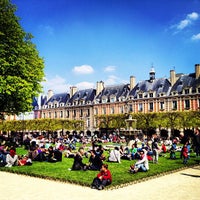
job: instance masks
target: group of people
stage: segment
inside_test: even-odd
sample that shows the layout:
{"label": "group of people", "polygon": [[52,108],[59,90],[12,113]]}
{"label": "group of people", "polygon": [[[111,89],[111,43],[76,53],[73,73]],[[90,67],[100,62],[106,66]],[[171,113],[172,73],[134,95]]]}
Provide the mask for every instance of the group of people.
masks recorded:
{"label": "group of people", "polygon": [[[124,144],[120,146],[117,144],[111,149],[109,149],[109,154],[107,158],[105,157],[104,152],[104,147],[98,144],[94,141],[91,142],[91,147],[88,149],[85,142],[83,142],[81,147],[76,152],[76,140],[70,141],[66,144],[58,140],[54,143],[54,147],[50,144],[52,143],[42,140],[39,142],[34,138],[28,142],[26,141],[25,145],[28,151],[28,155],[20,156],[16,154],[16,149],[13,147],[8,148],[4,143],[1,144],[0,149],[0,165],[7,167],[11,167],[16,165],[20,166],[25,165],[32,165],[32,161],[40,161],[55,162],[62,161],[62,157],[73,158],[73,162],[72,166],[69,170],[95,170],[99,171],[96,176],[91,183],[91,187],[96,189],[101,190],[112,183],[112,176],[107,164],[104,163],[104,161],[121,163],[122,158],[130,161],[135,160],[134,164],[130,164],[129,173],[146,172],[149,170],[149,160],[156,164],[158,163],[159,156],[168,152],[170,153],[170,158],[175,159],[177,148],[177,140],[175,139],[171,141],[162,141],[160,146],[160,142],[155,134],[154,134],[151,140],[144,140],[141,144],[141,146],[138,146],[138,140],[130,141],[126,147]],[[181,154],[180,154],[184,164],[187,164],[188,160],[189,160],[191,144],[189,140],[186,140],[180,150]],[[200,134],[198,130],[195,133],[195,151],[197,156],[200,156]],[[88,158],[88,163],[83,163],[83,158],[84,156]]]}
{"label": "group of people", "polygon": [[3,166],[6,167],[18,166],[27,165],[32,165],[32,160],[26,155],[22,156],[18,156],[16,152],[16,148],[12,146],[9,148],[10,147],[6,146],[4,142],[0,145],[0,166],[3,167]]}

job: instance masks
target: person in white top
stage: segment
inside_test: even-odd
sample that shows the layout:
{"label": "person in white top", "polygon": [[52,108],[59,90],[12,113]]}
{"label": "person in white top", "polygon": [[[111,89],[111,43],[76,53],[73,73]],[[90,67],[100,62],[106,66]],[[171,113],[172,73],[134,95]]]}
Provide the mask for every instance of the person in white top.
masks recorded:
{"label": "person in white top", "polygon": [[116,162],[121,163],[120,156],[119,148],[117,147],[116,147],[112,150],[111,151],[109,155],[108,161],[111,162]]}
{"label": "person in white top", "polygon": [[145,149],[141,149],[139,153],[140,153],[140,160],[138,160],[135,164],[130,166],[130,171],[131,173],[135,173],[139,171],[145,172],[149,170],[149,164],[147,156],[147,151]]}

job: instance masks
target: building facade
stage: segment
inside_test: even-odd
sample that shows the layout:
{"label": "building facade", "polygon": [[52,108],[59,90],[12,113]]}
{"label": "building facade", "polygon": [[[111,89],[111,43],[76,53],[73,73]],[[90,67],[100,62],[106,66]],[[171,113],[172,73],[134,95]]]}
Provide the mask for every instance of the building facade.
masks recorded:
{"label": "building facade", "polygon": [[84,131],[88,131],[93,132],[98,129],[97,126],[97,122],[94,116],[102,115],[132,113],[143,112],[141,113],[158,112],[183,111],[188,110],[195,111],[200,109],[200,64],[196,64],[195,67],[194,73],[186,74],[176,74],[175,70],[171,70],[169,79],[165,78],[156,78],[155,70],[152,68],[149,73],[149,79],[136,83],[135,77],[131,75],[129,84],[125,84],[110,86],[105,86],[103,81],[97,82],[95,89],[90,89],[78,90],[76,86],[70,87],[70,93],[53,94],[53,91],[49,90],[47,96],[42,96],[35,109],[35,118],[53,118],[83,120],[84,122]]}

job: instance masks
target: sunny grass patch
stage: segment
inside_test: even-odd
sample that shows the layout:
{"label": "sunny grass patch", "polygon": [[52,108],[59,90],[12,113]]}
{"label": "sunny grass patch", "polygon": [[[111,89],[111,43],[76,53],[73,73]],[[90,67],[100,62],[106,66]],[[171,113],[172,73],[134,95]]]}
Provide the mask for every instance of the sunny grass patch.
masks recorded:
{"label": "sunny grass patch", "polygon": [[[62,162],[53,163],[43,162],[33,162],[33,166],[24,166],[8,168],[2,167],[1,166],[0,170],[5,171],[27,175],[37,177],[49,179],[72,183],[86,186],[90,186],[91,182],[98,172],[96,171],[72,171],[68,169],[72,167],[73,162],[73,158],[63,158]],[[121,160],[121,163],[114,163],[104,162],[108,163],[113,179],[113,183],[107,188],[115,188],[142,180],[143,181],[153,177],[157,176],[177,170],[186,167],[182,164],[182,160],[180,158],[180,152],[176,152],[177,160],[169,160],[169,154],[167,153],[165,157],[159,156],[159,164],[153,164],[151,161],[149,164],[151,169],[147,172],[143,172],[135,174],[131,174],[128,172],[130,165],[136,161]],[[187,166],[196,165],[197,161],[193,153],[191,153],[191,157],[189,161]],[[23,155],[28,152],[22,148],[17,148],[17,154]],[[88,163],[88,158],[84,158],[84,163]],[[108,151],[104,152],[108,155]]]}

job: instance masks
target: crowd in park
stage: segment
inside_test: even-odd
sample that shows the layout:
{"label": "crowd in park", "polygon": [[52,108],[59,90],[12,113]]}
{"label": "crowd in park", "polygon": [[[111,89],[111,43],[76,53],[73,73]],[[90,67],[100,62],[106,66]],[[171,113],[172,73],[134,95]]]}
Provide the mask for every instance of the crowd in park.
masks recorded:
{"label": "crowd in park", "polygon": [[[40,134],[32,134],[28,133],[24,135],[22,142],[14,141],[11,146],[7,145],[7,139],[0,135],[0,165],[3,167],[7,167],[28,165],[32,165],[33,161],[46,162],[61,162],[63,158],[73,158],[73,166],[68,170],[97,170],[99,172],[92,182],[91,187],[101,190],[108,185],[112,183],[112,176],[108,167],[112,162],[119,163],[124,159],[132,161],[129,168],[130,173],[145,172],[149,171],[149,161],[156,164],[159,162],[159,156],[164,156],[168,151],[170,154],[170,159],[176,159],[176,152],[180,151],[180,157],[183,161],[183,164],[187,164],[190,157],[190,153],[193,149],[197,157],[200,157],[200,134],[199,129],[195,129],[194,133],[192,136],[185,138],[176,137],[163,140],[155,134],[150,138],[145,137],[139,140],[137,137],[127,142],[117,134],[110,134],[108,138],[95,136],[89,139],[84,136],[80,137],[72,135],[71,136],[67,135],[60,137],[52,138],[48,138]],[[16,148],[21,145],[27,150],[27,154],[23,156],[16,153]],[[87,163],[82,162],[84,157],[89,159]],[[108,150],[108,154],[104,152]]]}

